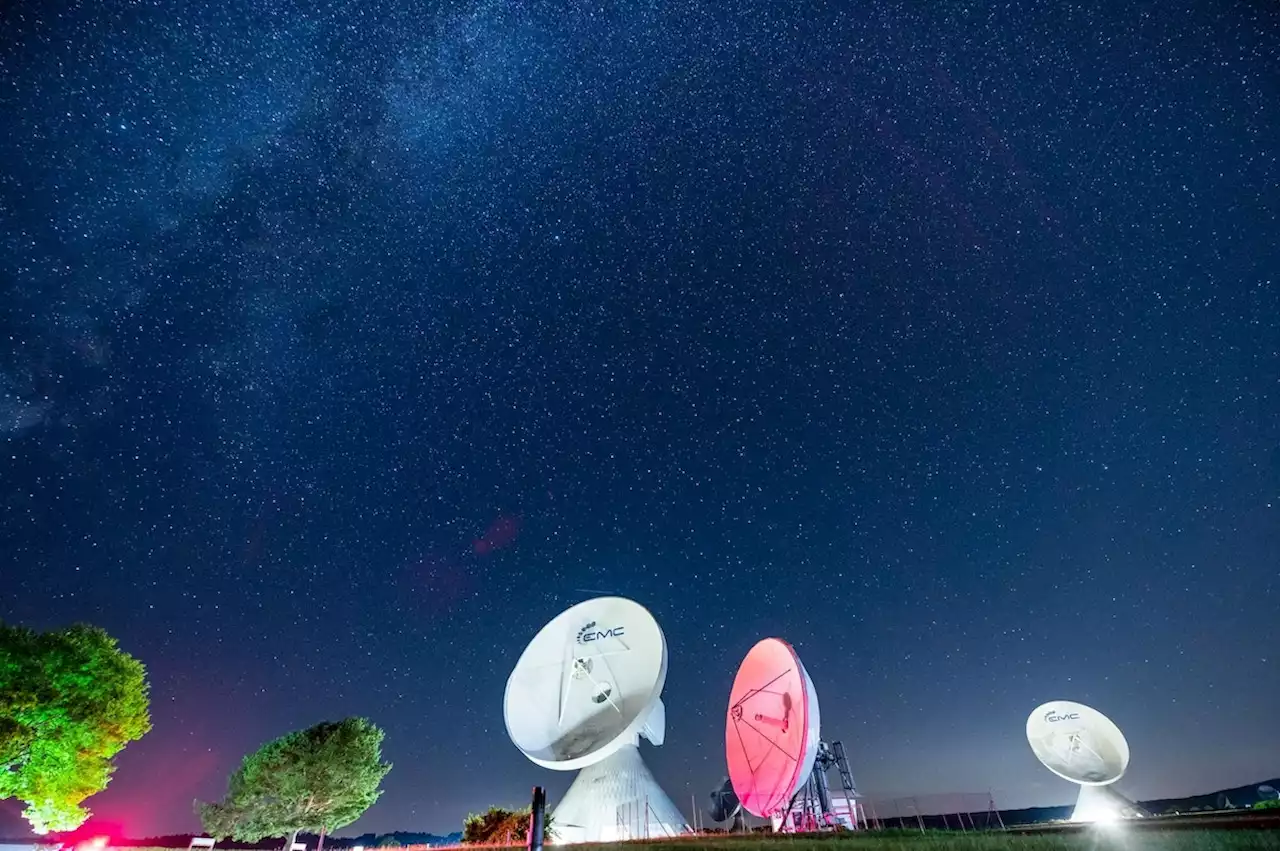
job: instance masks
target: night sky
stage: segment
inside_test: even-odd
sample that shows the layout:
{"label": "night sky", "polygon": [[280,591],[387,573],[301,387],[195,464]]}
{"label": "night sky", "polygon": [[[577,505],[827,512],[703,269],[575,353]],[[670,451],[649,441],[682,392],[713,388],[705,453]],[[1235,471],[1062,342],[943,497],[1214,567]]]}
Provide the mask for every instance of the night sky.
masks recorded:
{"label": "night sky", "polygon": [[242,755],[267,739],[321,720],[360,713],[386,728],[387,794],[351,831],[456,830],[467,810],[523,801],[542,782],[554,801],[572,777],[534,767],[506,738],[501,711],[505,679],[524,645],[559,609],[602,592],[630,596],[653,611],[668,636],[667,745],[643,753],[677,804],[701,803],[724,775],[722,721],[736,663],[758,638],[777,634],[795,643],[818,686],[826,737],[845,741],[860,789],[871,797],[994,789],[1001,806],[1068,803],[1075,791],[1037,764],[1022,734],[1027,712],[1053,697],[1093,704],[1126,730],[1134,758],[1121,790],[1142,799],[1258,782],[1280,770],[1280,17],[1271,2],[1007,3],[423,0],[9,1],[0,22],[0,617],[44,629],[83,619],[104,626],[150,668],[155,731],[123,752],[113,785],[89,804],[134,836],[196,828],[191,799],[218,797]]}

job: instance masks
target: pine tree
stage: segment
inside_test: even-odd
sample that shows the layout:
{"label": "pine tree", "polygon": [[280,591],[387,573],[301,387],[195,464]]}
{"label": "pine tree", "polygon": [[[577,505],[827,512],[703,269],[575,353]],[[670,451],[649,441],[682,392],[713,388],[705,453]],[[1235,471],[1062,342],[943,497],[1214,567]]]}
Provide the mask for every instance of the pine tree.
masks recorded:
{"label": "pine tree", "polygon": [[209,834],[253,843],[271,835],[288,837],[283,850],[290,850],[299,831],[330,833],[355,821],[381,796],[380,784],[392,765],[381,762],[382,730],[363,718],[349,718],[339,722],[326,722],[282,736],[245,757],[239,769],[230,778],[228,795],[221,802],[196,805],[204,827]]}

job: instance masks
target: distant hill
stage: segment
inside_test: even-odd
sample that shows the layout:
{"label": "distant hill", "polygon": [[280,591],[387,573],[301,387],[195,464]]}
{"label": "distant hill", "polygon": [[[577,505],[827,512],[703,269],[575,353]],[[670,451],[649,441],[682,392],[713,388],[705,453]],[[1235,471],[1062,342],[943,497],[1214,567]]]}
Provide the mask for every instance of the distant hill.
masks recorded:
{"label": "distant hill", "polygon": [[[325,848],[352,848],[358,846],[370,849],[392,843],[402,846],[417,845],[429,845],[433,846],[456,845],[461,842],[462,834],[457,832],[442,836],[428,833],[404,832],[399,831],[389,834],[363,834],[357,837],[332,839],[326,838]],[[307,841],[309,847],[314,849],[314,837],[309,837]]]}
{"label": "distant hill", "polygon": [[1259,783],[1228,789],[1202,795],[1171,799],[1160,799],[1142,802],[1142,806],[1154,815],[1240,808],[1250,808],[1259,801],[1264,799],[1263,787],[1269,787],[1271,792],[1265,794],[1266,798],[1276,798],[1276,790],[1280,790],[1280,777]]}
{"label": "distant hill", "polygon": [[[1231,809],[1248,809],[1265,796],[1261,789],[1268,786],[1272,790],[1266,797],[1275,797],[1275,790],[1280,790],[1280,778],[1184,798],[1157,799],[1136,802],[1151,815],[1162,815]],[[1061,807],[1035,808],[1019,810],[1001,811],[1001,817],[1007,826],[1032,824],[1070,818],[1074,804]]]}
{"label": "distant hill", "polygon": [[1000,819],[1006,827],[1036,824],[1053,821],[1069,820],[1074,809],[1074,804],[1064,806],[1031,808],[1015,810],[1005,810],[1000,812]]}
{"label": "distant hill", "polygon": [[[1074,803],[1063,806],[1000,810],[998,817],[982,812],[965,813],[962,817],[956,813],[900,816],[878,819],[884,827],[940,829],[975,828],[982,829],[1002,824],[1006,827],[1025,826],[1070,819],[1074,807]],[[1137,802],[1144,810],[1153,815],[1251,808],[1258,801],[1266,797],[1275,797],[1275,790],[1280,790],[1280,778],[1184,798],[1161,799]],[[1271,792],[1261,792],[1266,787],[1270,787]]]}

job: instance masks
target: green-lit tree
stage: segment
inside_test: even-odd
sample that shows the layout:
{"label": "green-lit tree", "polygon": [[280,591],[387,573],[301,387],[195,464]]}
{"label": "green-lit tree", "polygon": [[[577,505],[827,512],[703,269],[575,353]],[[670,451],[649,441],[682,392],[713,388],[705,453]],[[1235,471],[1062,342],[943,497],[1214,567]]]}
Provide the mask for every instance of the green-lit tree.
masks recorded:
{"label": "green-lit tree", "polygon": [[0,622],[0,799],[15,798],[26,803],[23,814],[36,833],[74,830],[91,814],[81,802],[105,788],[115,767],[113,760],[126,744],[139,738],[151,729],[145,666],[119,648],[115,639],[99,628],[80,624],[58,631],[42,633]]}
{"label": "green-lit tree", "polygon": [[364,718],[349,718],[339,722],[325,722],[278,738],[245,757],[239,769],[230,778],[228,796],[219,803],[197,803],[197,809],[206,832],[218,838],[228,837],[253,843],[269,836],[287,836],[284,850],[289,851],[300,831],[330,833],[353,822],[381,796],[380,783],[392,766],[381,761],[382,730]]}

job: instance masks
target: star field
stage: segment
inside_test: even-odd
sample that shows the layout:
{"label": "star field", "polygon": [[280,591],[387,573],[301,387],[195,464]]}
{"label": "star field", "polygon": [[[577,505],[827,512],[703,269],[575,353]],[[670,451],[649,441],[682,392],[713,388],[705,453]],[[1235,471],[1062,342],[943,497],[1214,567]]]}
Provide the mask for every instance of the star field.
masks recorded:
{"label": "star field", "polygon": [[1124,791],[1138,799],[1207,791],[1275,776],[1280,692],[1280,105],[1280,21],[1266,4],[1202,0],[1186,4],[643,2],[36,2],[17,0],[0,10],[0,618],[46,629],[82,619],[107,627],[151,672],[155,731],[125,751],[112,785],[89,805],[136,836],[195,829],[191,799],[217,797],[241,755],[272,736],[325,719],[360,713],[387,729],[387,794],[351,831],[456,831],[466,811],[526,800],[531,785],[548,785],[552,802],[572,779],[532,766],[506,738],[500,706],[505,679],[524,645],[560,609],[599,593],[622,593],[654,611],[670,643],[666,745],[643,753],[676,804],[700,803],[724,775],[722,718],[736,662],[760,636],[793,641],[816,681],[826,731],[845,742],[860,789],[870,797],[993,789],[1000,806],[1065,803],[1075,792],[1037,764],[1021,734],[1027,711],[1054,697],[1093,704],[1124,728],[1134,754]]}

